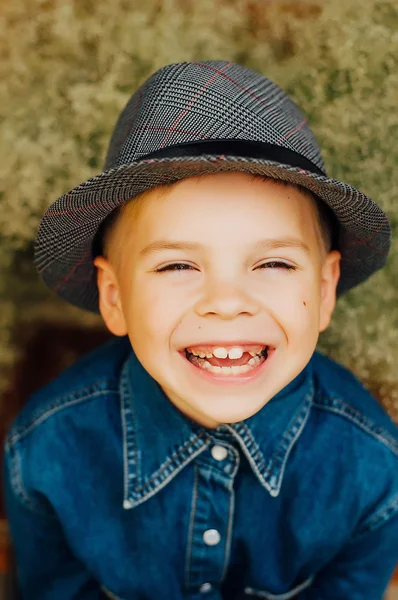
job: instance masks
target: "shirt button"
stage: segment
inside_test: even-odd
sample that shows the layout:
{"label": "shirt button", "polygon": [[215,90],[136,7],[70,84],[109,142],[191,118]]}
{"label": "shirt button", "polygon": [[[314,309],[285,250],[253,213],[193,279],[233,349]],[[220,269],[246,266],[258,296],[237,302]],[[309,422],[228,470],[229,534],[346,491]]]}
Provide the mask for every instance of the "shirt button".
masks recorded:
{"label": "shirt button", "polygon": [[203,584],[199,587],[199,592],[202,593],[206,593],[210,591],[211,591],[212,587],[213,586],[209,583],[207,582]]}
{"label": "shirt button", "polygon": [[223,461],[228,455],[228,451],[224,446],[216,445],[212,447],[211,452],[213,458],[218,461]]}
{"label": "shirt button", "polygon": [[210,529],[205,531],[203,535],[203,539],[206,544],[210,546],[217,545],[220,541],[221,537],[219,532],[214,529]]}

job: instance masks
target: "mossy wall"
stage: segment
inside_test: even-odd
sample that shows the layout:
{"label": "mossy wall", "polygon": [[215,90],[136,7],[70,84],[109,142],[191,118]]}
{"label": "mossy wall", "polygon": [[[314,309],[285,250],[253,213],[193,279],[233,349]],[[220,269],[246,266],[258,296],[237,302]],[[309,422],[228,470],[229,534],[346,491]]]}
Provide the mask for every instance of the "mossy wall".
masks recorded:
{"label": "mossy wall", "polygon": [[323,2],[252,0],[145,0],[2,0],[0,7],[0,98],[1,132],[0,157],[0,388],[4,389],[20,350],[15,332],[36,320],[72,321],[90,327],[98,324],[97,318],[74,309],[54,297],[40,282],[32,265],[32,247],[41,214],[52,201],[72,187],[101,170],[109,137],[119,112],[134,89],[153,71],[168,63],[186,60],[225,59],[236,61],[266,74],[287,90],[305,111],[320,143],[329,174],[361,188],[383,207],[392,222],[394,239],[388,267],[339,300],[332,326],[320,339],[320,348],[353,370],[376,395],[394,418],[398,418],[398,179],[396,175],[398,164],[398,6],[395,0],[328,0]]}

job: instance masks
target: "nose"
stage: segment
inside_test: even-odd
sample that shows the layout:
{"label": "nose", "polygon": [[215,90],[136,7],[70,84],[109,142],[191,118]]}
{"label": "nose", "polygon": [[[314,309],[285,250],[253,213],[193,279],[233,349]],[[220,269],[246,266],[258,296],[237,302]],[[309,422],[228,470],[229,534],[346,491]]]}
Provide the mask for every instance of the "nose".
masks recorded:
{"label": "nose", "polygon": [[220,281],[216,282],[213,280],[207,284],[204,295],[198,302],[196,306],[196,311],[199,316],[204,316],[210,314],[218,315],[220,318],[228,320],[233,319],[241,314],[254,315],[260,310],[260,304],[249,294],[245,290],[242,284]]}

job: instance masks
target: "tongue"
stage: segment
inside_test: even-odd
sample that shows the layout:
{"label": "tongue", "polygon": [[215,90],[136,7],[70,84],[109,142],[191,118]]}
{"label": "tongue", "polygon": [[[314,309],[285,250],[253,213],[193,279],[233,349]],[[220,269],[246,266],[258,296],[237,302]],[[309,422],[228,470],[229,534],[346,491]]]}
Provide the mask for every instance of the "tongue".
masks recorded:
{"label": "tongue", "polygon": [[227,367],[235,366],[239,366],[247,364],[252,357],[249,352],[244,352],[241,358],[237,359],[231,359],[227,357],[224,359],[215,357],[209,358],[205,358],[212,366]]}

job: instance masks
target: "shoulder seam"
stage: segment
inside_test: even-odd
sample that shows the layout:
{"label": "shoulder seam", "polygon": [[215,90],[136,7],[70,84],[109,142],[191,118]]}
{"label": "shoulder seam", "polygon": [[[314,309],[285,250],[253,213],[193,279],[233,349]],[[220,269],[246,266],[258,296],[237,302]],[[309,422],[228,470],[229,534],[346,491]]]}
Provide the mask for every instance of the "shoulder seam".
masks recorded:
{"label": "shoulder seam", "polygon": [[101,389],[96,389],[96,387],[107,383],[110,384],[109,380],[104,380],[83,388],[74,391],[68,395],[57,398],[51,403],[47,404],[43,410],[33,414],[31,419],[28,420],[24,427],[21,425],[12,426],[6,437],[5,447],[7,448],[16,443],[30,433],[31,430],[54,414],[73,405],[81,403],[93,398],[109,393],[113,394],[118,392],[118,386],[114,387],[108,386]]}
{"label": "shoulder seam", "polygon": [[371,436],[384,444],[394,455],[398,456],[398,441],[385,429],[378,426],[371,420],[348,404],[338,398],[327,398],[330,402],[328,404],[321,402],[319,398],[314,398],[313,403],[314,407],[322,410],[334,413],[342,417],[351,422]]}
{"label": "shoulder seam", "polygon": [[10,488],[19,502],[20,502],[25,509],[37,515],[47,517],[54,520],[54,516],[48,514],[37,506],[35,502],[31,499],[22,482],[22,478],[20,474],[20,468],[19,459],[15,450],[15,448],[10,446],[6,451],[4,457],[4,463],[9,472],[9,476],[8,480]]}

